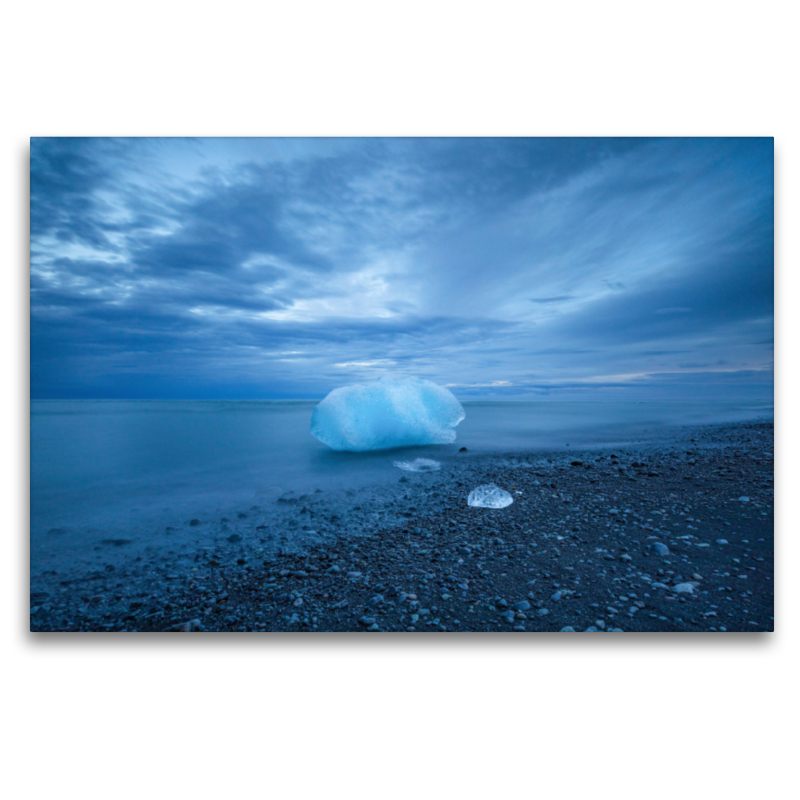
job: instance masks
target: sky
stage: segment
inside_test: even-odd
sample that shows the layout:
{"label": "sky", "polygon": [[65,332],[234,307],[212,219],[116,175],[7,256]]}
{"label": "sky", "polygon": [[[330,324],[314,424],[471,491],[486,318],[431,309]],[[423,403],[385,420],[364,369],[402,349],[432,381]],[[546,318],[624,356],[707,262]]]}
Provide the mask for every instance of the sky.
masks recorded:
{"label": "sky", "polygon": [[195,139],[31,139],[31,398],[320,398],[339,385],[372,381],[386,373],[421,377],[449,387],[459,398],[610,400],[717,399],[772,400],[774,375],[773,144],[772,138],[688,139],[561,138]]}

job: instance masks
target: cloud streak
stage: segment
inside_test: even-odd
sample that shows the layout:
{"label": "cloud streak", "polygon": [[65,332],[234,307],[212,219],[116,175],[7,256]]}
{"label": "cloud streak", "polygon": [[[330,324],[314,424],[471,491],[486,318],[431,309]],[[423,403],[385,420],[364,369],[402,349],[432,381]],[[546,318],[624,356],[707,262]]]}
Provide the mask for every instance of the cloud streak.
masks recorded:
{"label": "cloud streak", "polygon": [[31,149],[31,389],[33,397],[319,397],[341,383],[371,379],[388,370],[458,386],[464,396],[500,396],[627,389],[654,396],[719,392],[721,370],[741,378],[727,380],[725,392],[771,394],[773,313],[773,174],[772,139],[305,139],[285,140],[33,139]]}

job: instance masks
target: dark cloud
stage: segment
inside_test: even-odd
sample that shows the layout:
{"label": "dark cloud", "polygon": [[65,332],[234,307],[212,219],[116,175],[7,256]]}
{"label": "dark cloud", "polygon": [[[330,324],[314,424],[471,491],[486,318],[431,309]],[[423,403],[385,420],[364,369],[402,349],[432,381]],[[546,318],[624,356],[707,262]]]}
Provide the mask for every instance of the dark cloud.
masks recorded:
{"label": "dark cloud", "polygon": [[[31,146],[31,378],[32,396],[318,396],[341,383],[397,369],[465,387],[463,391],[515,394],[653,387],[710,386],[767,388],[772,361],[773,269],[772,141],[760,139],[519,139],[209,140],[33,139]],[[707,366],[722,367],[740,379],[721,378]]]}

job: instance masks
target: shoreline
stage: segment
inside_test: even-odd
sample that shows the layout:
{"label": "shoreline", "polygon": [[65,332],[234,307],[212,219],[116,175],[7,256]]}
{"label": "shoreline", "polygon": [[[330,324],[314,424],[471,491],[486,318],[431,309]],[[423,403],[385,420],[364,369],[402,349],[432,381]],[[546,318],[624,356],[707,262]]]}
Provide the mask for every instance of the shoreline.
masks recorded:
{"label": "shoreline", "polygon": [[[215,536],[172,556],[148,551],[86,572],[31,574],[31,631],[551,631],[572,630],[673,631],[773,631],[773,422],[758,421],[677,428],[662,440],[617,448],[565,449],[488,455],[464,453],[432,473],[402,473],[395,483],[335,494],[281,495],[264,514],[240,512],[241,520],[221,520]],[[515,503],[504,509],[470,508],[465,501],[470,489],[491,482],[511,492]]]}

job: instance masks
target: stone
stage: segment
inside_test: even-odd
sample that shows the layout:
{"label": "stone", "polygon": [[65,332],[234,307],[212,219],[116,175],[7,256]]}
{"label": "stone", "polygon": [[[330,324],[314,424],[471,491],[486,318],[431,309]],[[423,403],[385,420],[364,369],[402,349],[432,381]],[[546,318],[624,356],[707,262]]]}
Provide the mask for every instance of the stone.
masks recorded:
{"label": "stone", "polygon": [[655,542],[650,545],[649,549],[652,554],[659,556],[666,556],[670,554],[670,551],[668,547],[662,543],[658,542]]}
{"label": "stone", "polygon": [[525,611],[531,608],[529,601],[523,600],[514,604],[514,609],[518,611]]}
{"label": "stone", "polygon": [[575,629],[571,626],[565,626],[559,631],[562,632],[575,632]]}

